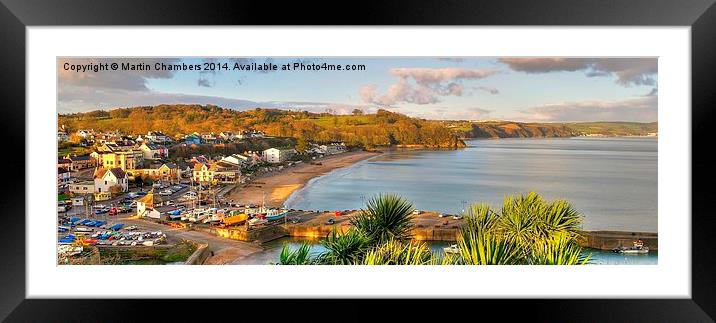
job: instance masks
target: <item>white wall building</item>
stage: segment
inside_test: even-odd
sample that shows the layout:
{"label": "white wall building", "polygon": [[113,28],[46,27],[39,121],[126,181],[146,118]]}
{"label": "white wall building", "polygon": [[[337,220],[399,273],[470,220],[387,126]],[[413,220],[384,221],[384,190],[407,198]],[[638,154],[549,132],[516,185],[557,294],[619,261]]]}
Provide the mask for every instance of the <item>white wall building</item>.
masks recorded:
{"label": "white wall building", "polygon": [[265,162],[272,163],[281,163],[289,159],[295,153],[295,149],[286,149],[270,148],[262,151],[262,158]]}
{"label": "white wall building", "polygon": [[111,192],[112,187],[119,186],[121,192],[128,192],[128,177],[126,173],[120,168],[110,168],[112,169],[99,168],[95,175],[94,183],[95,193],[102,193]]}
{"label": "white wall building", "polygon": [[70,170],[67,168],[62,167],[58,167],[57,184],[59,186],[65,185],[70,183],[70,179],[71,175]]}
{"label": "white wall building", "polygon": [[250,157],[238,154],[232,154],[234,155],[226,156],[220,160],[234,165],[241,165],[249,159]]}

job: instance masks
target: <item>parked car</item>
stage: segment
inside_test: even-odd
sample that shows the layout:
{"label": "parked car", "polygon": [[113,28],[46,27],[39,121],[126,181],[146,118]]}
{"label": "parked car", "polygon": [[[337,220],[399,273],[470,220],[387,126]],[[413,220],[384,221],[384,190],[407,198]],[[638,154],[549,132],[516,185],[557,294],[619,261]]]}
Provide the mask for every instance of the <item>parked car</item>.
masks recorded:
{"label": "parked car", "polygon": [[173,194],[173,191],[166,189],[168,190],[162,190],[159,194],[163,196],[168,196]]}
{"label": "parked car", "polygon": [[412,214],[415,215],[417,215],[421,214],[421,211],[416,209],[417,210],[414,210]]}
{"label": "parked car", "polygon": [[458,215],[454,215],[452,218],[455,220],[459,220],[462,219],[462,216]]}
{"label": "parked car", "polygon": [[445,214],[441,213],[440,214],[439,212],[438,217],[442,218],[446,216]]}
{"label": "parked car", "polygon": [[331,225],[335,223],[335,220],[332,218],[330,218],[326,223],[327,225]]}

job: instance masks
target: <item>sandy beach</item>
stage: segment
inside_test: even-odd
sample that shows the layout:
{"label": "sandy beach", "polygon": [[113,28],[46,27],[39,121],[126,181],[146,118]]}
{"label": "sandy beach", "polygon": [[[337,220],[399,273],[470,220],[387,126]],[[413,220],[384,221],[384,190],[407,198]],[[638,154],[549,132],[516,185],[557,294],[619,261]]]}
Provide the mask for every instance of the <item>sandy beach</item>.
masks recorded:
{"label": "sandy beach", "polygon": [[234,189],[224,197],[243,204],[262,204],[264,192],[266,195],[266,205],[273,207],[280,207],[293,192],[301,188],[311,179],[327,173],[333,170],[349,166],[365,159],[375,156],[380,153],[361,151],[355,151],[331,156],[315,161],[323,165],[312,165],[309,163],[302,163],[296,166],[284,168],[283,170],[264,174],[256,178],[250,183],[246,184]]}

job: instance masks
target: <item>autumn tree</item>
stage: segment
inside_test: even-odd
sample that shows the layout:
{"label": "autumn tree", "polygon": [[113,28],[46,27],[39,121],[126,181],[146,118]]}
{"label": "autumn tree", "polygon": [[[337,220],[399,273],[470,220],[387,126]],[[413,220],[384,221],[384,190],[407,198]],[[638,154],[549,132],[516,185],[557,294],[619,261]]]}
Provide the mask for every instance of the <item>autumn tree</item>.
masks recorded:
{"label": "autumn tree", "polygon": [[309,143],[308,142],[305,138],[301,137],[297,138],[296,149],[299,153],[305,153],[310,147]]}

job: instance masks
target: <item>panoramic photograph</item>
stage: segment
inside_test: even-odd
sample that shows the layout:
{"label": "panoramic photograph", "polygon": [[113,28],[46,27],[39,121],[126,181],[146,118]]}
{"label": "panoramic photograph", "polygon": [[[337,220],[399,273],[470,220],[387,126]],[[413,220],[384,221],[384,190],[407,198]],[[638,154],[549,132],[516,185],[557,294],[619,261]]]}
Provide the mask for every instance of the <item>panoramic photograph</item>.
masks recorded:
{"label": "panoramic photograph", "polygon": [[654,57],[102,57],[57,57],[57,265],[658,265],[658,59]]}

